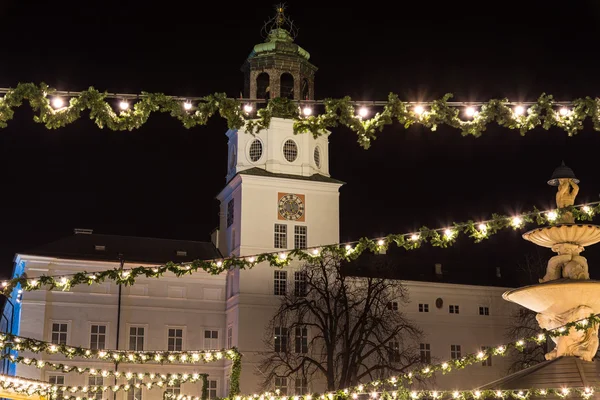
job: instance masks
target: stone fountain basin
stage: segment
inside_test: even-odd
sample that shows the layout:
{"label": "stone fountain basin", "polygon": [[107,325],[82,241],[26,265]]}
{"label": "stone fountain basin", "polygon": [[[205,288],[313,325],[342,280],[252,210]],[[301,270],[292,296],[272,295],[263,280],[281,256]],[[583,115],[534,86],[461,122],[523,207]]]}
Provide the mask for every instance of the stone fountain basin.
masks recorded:
{"label": "stone fountain basin", "polygon": [[502,297],[506,300],[516,303],[538,313],[543,313],[549,315],[558,315],[575,308],[581,305],[585,305],[593,309],[594,314],[600,313],[600,281],[590,280],[579,280],[561,279],[548,282],[515,289],[505,292]]}
{"label": "stone fountain basin", "polygon": [[570,243],[579,245],[585,247],[600,242],[600,226],[595,225],[573,224],[563,224],[559,225],[540,228],[524,233],[523,238],[536,244],[545,247],[552,248],[554,245],[562,243]]}

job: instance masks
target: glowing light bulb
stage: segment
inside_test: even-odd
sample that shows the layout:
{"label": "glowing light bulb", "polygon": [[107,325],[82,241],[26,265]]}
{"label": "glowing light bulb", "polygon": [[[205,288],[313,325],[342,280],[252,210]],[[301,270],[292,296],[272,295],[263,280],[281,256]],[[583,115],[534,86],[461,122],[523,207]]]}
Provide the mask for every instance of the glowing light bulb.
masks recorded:
{"label": "glowing light bulb", "polygon": [[454,391],[453,394],[453,398],[458,398],[460,395],[461,394],[457,391]]}
{"label": "glowing light bulb", "polygon": [[470,106],[465,109],[465,115],[468,117],[473,117],[475,115],[476,111],[476,109],[474,107]]}
{"label": "glowing light bulb", "polygon": [[423,114],[425,110],[423,106],[419,105],[416,105],[413,110],[417,115],[421,115]]}
{"label": "glowing light bulb", "polygon": [[319,250],[317,249],[313,249],[312,252],[313,255],[317,255],[319,254]]}
{"label": "glowing light bulb", "polygon": [[357,393],[353,393],[352,396],[353,399],[357,399],[358,398],[358,394]]}
{"label": "glowing light bulb", "polygon": [[564,117],[565,116],[567,116],[570,112],[569,108],[563,107],[561,109],[560,107],[559,114]]}
{"label": "glowing light bulb", "polygon": [[541,341],[545,340],[545,338],[544,334],[539,334],[537,338],[539,340],[537,341]]}
{"label": "glowing light bulb", "polygon": [[378,245],[379,246],[383,246],[385,243],[385,241],[381,239],[380,240],[379,239],[377,243]]}
{"label": "glowing light bulb", "polygon": [[523,346],[525,344],[523,340],[520,340],[515,343],[519,346]]}
{"label": "glowing light bulb", "polygon": [[312,115],[313,111],[311,107],[305,106],[302,111],[305,116],[309,116]]}
{"label": "glowing light bulb", "polygon": [[436,399],[439,397],[439,393],[436,391],[434,391],[431,393],[433,398]]}
{"label": "glowing light bulb", "polygon": [[287,257],[286,253],[281,253],[280,252],[279,257],[281,260],[285,260]]}
{"label": "glowing light bulb", "polygon": [[410,238],[410,240],[415,241],[417,241],[419,239],[419,235],[417,234],[412,234]]}
{"label": "glowing light bulb", "polygon": [[449,363],[445,362],[442,364],[442,369],[447,369],[449,365],[447,364]]}
{"label": "glowing light bulb", "polygon": [[120,109],[123,110],[127,110],[129,108],[129,104],[126,100],[122,100],[119,104]]}
{"label": "glowing light bulb", "polygon": [[477,391],[474,392],[474,396],[475,398],[479,398],[481,396],[481,392],[477,390]]}
{"label": "glowing light bulb", "polygon": [[480,359],[484,358],[485,354],[483,352],[479,352],[477,355],[477,358]]}
{"label": "glowing light bulb", "polygon": [[478,225],[478,229],[483,233],[486,233],[487,231],[487,225],[483,223],[481,223]]}
{"label": "glowing light bulb", "polygon": [[60,277],[60,283],[63,285],[67,284],[68,280],[66,277],[62,277],[61,279]]}
{"label": "glowing light bulb", "polygon": [[554,221],[558,218],[558,214],[554,211],[551,211],[547,213],[547,219],[552,222],[553,221]]}
{"label": "glowing light bulb", "polygon": [[542,389],[539,391],[540,395],[544,395],[544,397],[547,393],[548,392],[544,389]]}
{"label": "glowing light bulb", "polygon": [[502,392],[499,390],[496,391],[496,396],[498,397],[502,397]]}
{"label": "glowing light bulb", "polygon": [[378,395],[378,393],[376,392],[372,392],[371,395],[372,398],[376,399]]}
{"label": "glowing light bulb", "polygon": [[250,263],[254,263],[255,261],[255,257],[249,257],[248,260]]}
{"label": "glowing light bulb", "polygon": [[352,249],[352,246],[350,245],[346,245],[345,248],[348,252],[349,251]]}
{"label": "glowing light bulb", "polygon": [[523,221],[520,217],[516,216],[512,218],[511,223],[512,226],[517,228],[521,226],[523,222]]}
{"label": "glowing light bulb", "polygon": [[525,108],[523,106],[519,105],[517,105],[514,109],[514,114],[518,116],[520,116],[524,114],[525,112]]}
{"label": "glowing light bulb", "polygon": [[221,267],[222,265],[222,261],[217,261],[216,265],[218,266],[216,267]]}
{"label": "glowing light bulb", "polygon": [[570,393],[568,392],[570,392],[568,388],[562,388],[561,390],[562,394],[566,395]]}
{"label": "glowing light bulb", "polygon": [[192,109],[192,103],[188,101],[186,101],[185,103],[184,101],[183,107],[184,105],[184,109],[188,111]]}
{"label": "glowing light bulb", "polygon": [[64,105],[64,100],[60,97],[54,97],[51,102],[53,107],[56,109],[59,109],[63,107]]}
{"label": "glowing light bulb", "polygon": [[8,283],[7,281],[3,281],[1,285],[3,286],[1,287],[5,287],[9,284]]}
{"label": "glowing light bulb", "polygon": [[243,108],[245,112],[249,114],[250,113],[253,111],[253,106],[250,104],[245,104]]}
{"label": "glowing light bulb", "polygon": [[360,107],[358,111],[358,115],[362,118],[368,116],[369,112],[367,108],[363,106],[361,107]]}
{"label": "glowing light bulb", "polygon": [[427,367],[423,369],[423,373],[424,373],[426,374],[430,372],[430,369]]}
{"label": "glowing light bulb", "polygon": [[447,228],[444,232],[444,234],[447,239],[451,239],[454,233],[451,229]]}
{"label": "glowing light bulb", "polygon": [[586,205],[587,206],[583,206],[582,209],[583,212],[589,215],[592,215],[593,211],[592,211],[591,207],[590,207]]}
{"label": "glowing light bulb", "polygon": [[412,391],[411,394],[411,398],[416,399],[418,398],[418,393],[416,391]]}

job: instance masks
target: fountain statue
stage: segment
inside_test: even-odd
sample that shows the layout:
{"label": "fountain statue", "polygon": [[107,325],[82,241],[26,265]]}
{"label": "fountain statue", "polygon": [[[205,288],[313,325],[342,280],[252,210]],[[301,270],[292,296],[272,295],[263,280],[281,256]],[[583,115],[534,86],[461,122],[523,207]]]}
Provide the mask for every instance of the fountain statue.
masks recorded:
{"label": "fountain statue", "polygon": [[[503,298],[521,305],[538,313],[536,319],[541,328],[549,330],[555,329],[569,322],[577,321],[588,317],[592,314],[600,314],[600,281],[590,280],[587,259],[580,255],[585,247],[600,242],[600,226],[585,224],[575,224],[573,213],[564,209],[556,225],[535,229],[524,234],[523,238],[538,245],[550,248],[558,254],[548,261],[546,273],[538,284],[512,290],[504,293]],[[591,361],[599,347],[598,328],[597,324],[589,324],[586,329],[581,330],[571,329],[567,335],[551,338],[557,346],[544,356],[549,360],[564,356],[575,356],[586,361]],[[572,206],[579,191],[578,180],[571,169],[562,163],[554,172],[547,184],[558,187],[556,202],[559,209]]]}

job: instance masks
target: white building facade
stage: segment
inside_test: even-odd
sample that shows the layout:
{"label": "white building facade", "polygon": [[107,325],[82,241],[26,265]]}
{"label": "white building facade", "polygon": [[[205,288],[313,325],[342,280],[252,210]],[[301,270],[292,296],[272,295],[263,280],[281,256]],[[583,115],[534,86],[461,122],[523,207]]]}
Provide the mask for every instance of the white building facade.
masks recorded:
{"label": "white building facade", "polygon": [[[329,176],[328,133],[315,139],[311,134],[293,135],[293,120],[273,118],[270,128],[255,134],[232,130],[227,132],[229,153],[226,185],[218,196],[220,203],[220,226],[213,234],[213,243],[192,242],[100,235],[80,230],[73,236],[41,248],[17,254],[15,260],[15,275],[67,275],[84,270],[90,272],[119,268],[123,259],[125,268],[199,259],[216,259],[231,255],[242,256],[339,243],[339,188],[344,184]],[[279,295],[293,287],[298,263],[281,269],[261,264],[249,270],[235,270],[214,277],[202,271],[181,277],[167,276],[160,279],[137,279],[135,285],[120,287],[113,283],[76,286],[68,291],[57,290],[25,292],[14,313],[5,308],[4,317],[13,319],[9,329],[21,336],[96,349],[143,350],[193,350],[237,347],[243,355],[241,382],[241,393],[257,393],[262,372],[257,368],[264,347],[265,328],[279,303]],[[425,332],[421,348],[423,359],[433,361],[457,357],[506,342],[504,334],[514,307],[500,298],[506,288],[407,281],[411,303],[401,310]],[[228,395],[230,362],[222,361],[192,366],[147,364],[143,365],[119,364],[119,371],[166,373],[208,373],[210,399]],[[262,48],[255,50],[246,68],[257,80],[257,67],[267,71],[272,83],[285,73],[304,75],[309,68],[307,52],[296,50],[297,65],[275,57]],[[451,389],[455,386],[470,388],[501,377],[506,373],[506,363],[494,358],[489,365],[474,366],[451,376],[438,378],[438,387]],[[114,378],[98,378],[17,364],[11,371],[17,375],[67,385],[114,385]],[[157,400],[165,390],[141,389],[115,395],[120,400]],[[320,381],[307,382],[308,387],[300,388],[291,380],[284,383],[288,394],[323,391]],[[167,390],[200,396],[201,382],[184,384]],[[69,364],[114,370],[113,364],[89,360],[69,360]],[[61,355],[34,355],[44,360],[65,361]],[[105,392],[101,398],[112,398],[112,392]],[[312,78],[310,74],[310,95],[312,99]]]}

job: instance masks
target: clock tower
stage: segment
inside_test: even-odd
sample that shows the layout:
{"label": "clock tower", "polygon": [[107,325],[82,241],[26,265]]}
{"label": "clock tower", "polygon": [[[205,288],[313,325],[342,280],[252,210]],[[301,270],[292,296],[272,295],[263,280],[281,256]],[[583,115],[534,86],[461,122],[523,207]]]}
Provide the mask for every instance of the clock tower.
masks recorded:
{"label": "clock tower", "polygon": [[[228,167],[225,186],[217,197],[220,202],[220,225],[217,233],[219,249],[224,256],[248,256],[265,252],[284,252],[291,249],[311,247],[339,242],[339,188],[344,184],[329,175],[328,132],[316,138],[309,134],[294,135],[293,120],[274,117],[268,128],[252,135],[242,129],[227,131],[228,143]],[[265,330],[280,301],[280,296],[293,291],[299,265],[293,261],[290,266],[282,269],[260,264],[249,270],[230,270],[227,275],[227,300],[226,321],[228,340],[244,354],[241,387],[242,393],[251,393],[260,389],[255,385],[262,380],[257,375],[261,352],[266,350],[264,342]],[[268,29],[266,42],[255,46],[242,68],[246,77],[246,87],[251,98],[268,93],[300,100],[297,94],[303,91],[307,98],[312,98],[315,67],[308,62],[309,54],[293,42],[293,24],[283,13],[283,7],[278,6],[276,15]],[[268,74],[268,91],[262,90],[261,75]]]}

